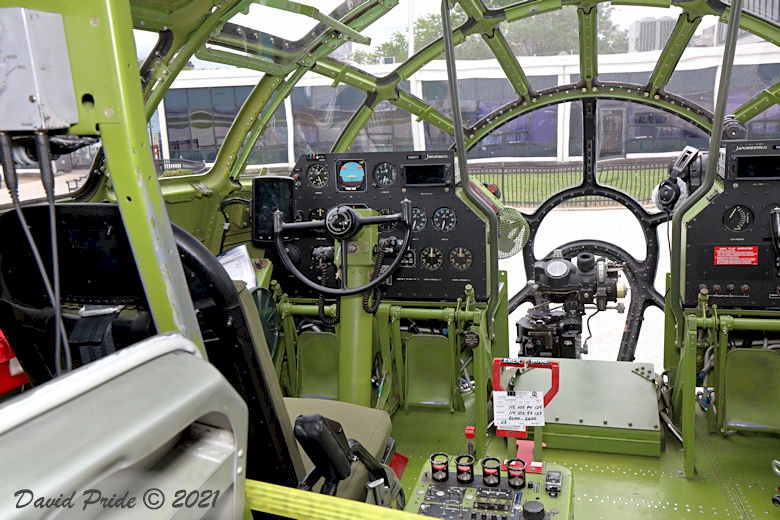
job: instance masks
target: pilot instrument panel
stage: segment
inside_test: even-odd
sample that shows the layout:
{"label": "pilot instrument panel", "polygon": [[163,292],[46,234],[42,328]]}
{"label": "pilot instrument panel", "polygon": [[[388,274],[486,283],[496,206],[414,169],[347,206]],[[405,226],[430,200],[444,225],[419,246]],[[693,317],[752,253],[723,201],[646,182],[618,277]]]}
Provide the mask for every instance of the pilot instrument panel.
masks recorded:
{"label": "pilot instrument panel", "polygon": [[[401,210],[401,200],[409,199],[412,206],[412,238],[399,267],[380,288],[387,298],[452,300],[463,296],[466,284],[473,285],[478,301],[487,299],[487,238],[485,221],[466,204],[456,190],[453,151],[437,152],[402,152],[310,154],[299,157],[290,175],[293,182],[293,219],[297,222],[323,220],[329,208],[341,205],[375,210],[380,215],[396,214]],[[322,268],[313,257],[315,248],[333,245],[333,239],[318,229],[298,232],[286,244],[286,252],[301,272],[314,281],[321,281]],[[288,293],[294,296],[311,296],[311,291],[284,268],[280,262],[275,262],[281,271],[276,277]],[[379,225],[379,239],[396,236],[401,241],[404,230],[399,222]],[[331,264],[327,278],[327,286],[337,287],[335,269]],[[272,247],[267,249],[272,259],[278,256]]]}

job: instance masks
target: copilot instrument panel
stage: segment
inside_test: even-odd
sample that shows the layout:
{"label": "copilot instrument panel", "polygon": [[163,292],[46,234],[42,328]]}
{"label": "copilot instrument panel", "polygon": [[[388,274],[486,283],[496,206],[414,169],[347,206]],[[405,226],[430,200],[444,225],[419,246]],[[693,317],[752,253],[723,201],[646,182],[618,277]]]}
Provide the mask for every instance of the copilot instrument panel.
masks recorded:
{"label": "copilot instrument panel", "polygon": [[[485,221],[467,206],[456,192],[454,158],[453,152],[397,152],[309,154],[300,157],[291,172],[294,207],[284,209],[295,222],[323,220],[328,210],[339,205],[375,210],[380,216],[401,213],[401,201],[408,199],[412,205],[411,240],[398,269],[380,287],[386,298],[453,300],[463,295],[465,286],[471,283],[479,300],[487,299],[487,234]],[[302,230],[284,238],[286,251],[299,270],[312,280],[321,283],[322,267],[313,257],[314,249],[333,245],[333,239],[320,230]],[[280,262],[275,262],[279,270],[276,277],[288,293],[294,296],[311,296],[311,291],[284,268]],[[404,235],[403,223],[379,225],[379,239],[395,235],[400,243]],[[330,264],[325,285],[338,288],[335,268]],[[269,257],[277,257],[274,247],[268,247]]]}
{"label": "copilot instrument panel", "polygon": [[761,309],[780,307],[780,140],[748,141],[725,141],[719,158],[718,171],[723,180],[723,186],[708,195],[705,206],[692,216],[686,215],[684,228],[686,269],[684,294],[686,306],[695,306],[700,289],[707,289],[711,302],[723,307],[737,307]]}

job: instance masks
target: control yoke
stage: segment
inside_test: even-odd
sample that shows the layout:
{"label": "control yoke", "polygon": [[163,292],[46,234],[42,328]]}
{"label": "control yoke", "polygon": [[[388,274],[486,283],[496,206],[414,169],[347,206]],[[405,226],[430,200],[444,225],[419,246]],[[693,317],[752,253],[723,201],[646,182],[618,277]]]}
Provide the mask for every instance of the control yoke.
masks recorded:
{"label": "control yoke", "polygon": [[[324,220],[315,220],[303,222],[284,222],[282,211],[274,212],[274,238],[280,258],[285,267],[302,282],[311,288],[322,293],[337,296],[346,296],[360,293],[378,286],[399,266],[411,239],[411,227],[412,213],[411,202],[405,198],[401,203],[401,212],[395,214],[364,217],[360,215],[351,207],[342,205],[331,208],[327,213]],[[348,287],[347,274],[348,248],[348,240],[355,236],[363,226],[387,224],[397,222],[403,224],[405,231],[399,253],[387,269],[376,278],[363,285],[356,287]],[[322,229],[332,238],[339,241],[341,246],[341,264],[342,272],[340,288],[332,288],[316,283],[300,272],[289,257],[283,243],[283,234],[288,231]]]}

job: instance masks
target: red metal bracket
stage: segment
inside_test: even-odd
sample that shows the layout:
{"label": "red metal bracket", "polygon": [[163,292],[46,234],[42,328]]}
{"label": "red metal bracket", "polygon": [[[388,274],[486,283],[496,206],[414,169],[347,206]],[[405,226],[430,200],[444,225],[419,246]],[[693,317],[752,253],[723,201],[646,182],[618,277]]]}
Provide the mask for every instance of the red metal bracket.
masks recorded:
{"label": "red metal bracket", "polygon": [[[518,358],[495,358],[493,361],[493,391],[503,391],[500,380],[502,368],[509,367],[525,368],[523,367],[549,369],[552,373],[551,388],[545,393],[543,401],[545,408],[558,392],[559,388],[559,365],[557,361],[553,360],[532,359]],[[496,428],[496,436],[519,438],[525,439],[528,433],[524,431],[508,430],[504,430]]]}

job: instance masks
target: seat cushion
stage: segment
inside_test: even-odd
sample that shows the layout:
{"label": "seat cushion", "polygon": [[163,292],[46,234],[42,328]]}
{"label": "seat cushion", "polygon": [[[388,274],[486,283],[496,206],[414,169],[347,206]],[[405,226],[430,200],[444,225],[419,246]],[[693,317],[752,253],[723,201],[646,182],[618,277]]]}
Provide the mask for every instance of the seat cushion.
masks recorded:
{"label": "seat cushion", "polygon": [[[390,416],[384,411],[344,402],[329,400],[305,398],[293,398],[285,397],[284,401],[292,425],[299,415],[320,414],[341,424],[348,439],[354,439],[361,443],[368,451],[381,461],[391,430],[391,423]],[[352,472],[349,478],[339,484],[337,496],[360,501],[364,500],[366,495],[367,471],[360,462],[355,462],[352,466]],[[307,474],[313,468],[313,464],[299,444],[299,448]]]}

